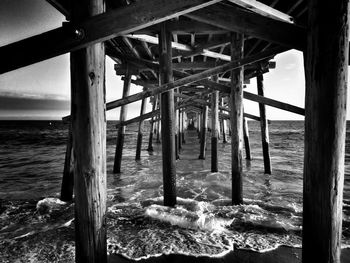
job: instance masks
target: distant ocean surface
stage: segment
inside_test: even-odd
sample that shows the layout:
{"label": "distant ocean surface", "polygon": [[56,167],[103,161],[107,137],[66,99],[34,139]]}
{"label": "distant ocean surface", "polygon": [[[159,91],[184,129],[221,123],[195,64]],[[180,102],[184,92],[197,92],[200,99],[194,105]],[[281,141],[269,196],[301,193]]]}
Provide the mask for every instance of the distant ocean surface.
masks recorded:
{"label": "distant ocean surface", "polygon": [[[154,141],[154,153],[146,152],[148,140],[147,124],[144,134],[141,162],[135,162],[136,140],[136,125],[128,127],[123,154],[121,175],[112,173],[117,132],[115,128],[115,122],[108,122],[107,134],[108,206],[107,224],[108,228],[108,254],[118,253],[133,259],[138,259],[161,254],[179,253],[181,254],[219,256],[236,248],[243,248],[264,252],[282,245],[301,247],[303,158],[304,138],[304,123],[300,121],[273,121],[270,125],[270,148],[272,167],[272,175],[264,174],[259,122],[249,121],[252,161],[244,161],[244,179],[243,183],[244,205],[231,207],[230,143],[219,143],[219,173],[210,173],[210,136],[207,137],[207,160],[198,160],[199,152],[199,140],[195,133],[188,133],[177,163],[177,188],[178,204],[174,209],[162,206],[163,189],[162,185],[161,146]],[[59,201],[60,190],[67,136],[67,126],[61,122],[53,121],[0,121],[0,262],[74,262],[74,204]],[[343,221],[343,247],[350,246],[350,128],[348,124],[346,146]]]}

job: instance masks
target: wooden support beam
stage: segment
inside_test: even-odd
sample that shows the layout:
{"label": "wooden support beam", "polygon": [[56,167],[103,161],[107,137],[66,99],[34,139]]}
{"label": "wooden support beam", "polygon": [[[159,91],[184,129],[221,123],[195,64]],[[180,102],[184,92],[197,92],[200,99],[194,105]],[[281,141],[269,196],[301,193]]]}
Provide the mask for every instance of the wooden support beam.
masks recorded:
{"label": "wooden support beam", "polygon": [[[182,35],[191,34],[192,32],[196,32],[196,34],[223,34],[227,33],[227,30],[213,26],[203,23],[191,20],[181,16],[180,15],[179,19],[168,20],[169,30],[170,31],[174,34],[178,34]],[[150,35],[151,34],[153,35],[158,33],[159,31],[159,25],[156,25],[144,28],[134,31],[135,34],[146,34]]]}
{"label": "wooden support beam", "polygon": [[181,125],[182,139],[181,137],[182,141],[182,144],[185,144],[186,143],[185,136],[185,122],[184,117],[185,119],[185,113],[186,112],[182,111],[181,116]]}
{"label": "wooden support beam", "polygon": [[218,172],[218,145],[219,125],[219,92],[217,91],[213,91],[212,94],[212,103],[211,107],[212,111],[211,112],[212,122],[211,131],[212,129],[211,144],[211,172]]}
{"label": "wooden support beam", "polygon": [[[122,155],[124,143],[125,131],[125,127],[121,126],[118,130],[115,155],[114,162],[113,172],[116,173],[120,173],[121,171],[121,167]],[[131,75],[127,73],[124,80],[123,93],[122,97],[125,98],[129,95],[130,91],[131,77]],[[119,120],[120,122],[124,122],[126,118],[127,114],[127,105],[123,105],[120,110],[120,115]],[[108,103],[106,106],[107,110],[109,110]]]}
{"label": "wooden support beam", "polygon": [[[223,143],[227,143],[226,132],[226,123],[225,119],[222,119],[221,121],[222,129],[223,139]],[[221,107],[225,106],[224,105],[224,98],[221,98],[220,101]],[[221,115],[222,114],[222,110],[220,110]]]}
{"label": "wooden support beam", "polygon": [[[146,35],[140,35],[129,34],[127,37],[139,40],[139,41],[143,41],[154,44],[158,45],[158,38],[152,36]],[[202,49],[200,53],[202,55],[220,59],[226,61],[230,61],[230,56],[225,55],[214,52],[207,49]],[[172,48],[182,51],[189,52],[195,52],[196,55],[199,51],[194,49],[192,46],[176,42],[172,42]],[[193,62],[193,60],[190,61]]]}
{"label": "wooden support beam", "polygon": [[[174,114],[174,119],[175,137],[175,155],[177,161],[180,157],[179,156],[179,114],[178,109],[175,109]],[[176,98],[173,92],[174,97],[174,101],[176,104],[180,101],[179,100],[177,96]],[[180,92],[179,94],[178,92],[178,89],[174,89],[177,91],[177,94],[181,96]]]}
{"label": "wooden support beam", "polygon": [[[74,182],[75,204],[75,262],[86,263],[107,262],[106,219],[107,206],[106,149],[106,127],[105,104],[105,52],[103,43],[98,43],[71,53],[70,57],[71,79],[71,99],[72,129],[74,156]],[[104,12],[104,0],[87,0],[85,1],[73,1],[72,6],[72,21],[78,23],[90,17]],[[28,48],[38,49],[37,45],[24,48],[28,53]],[[11,53],[11,57],[18,58],[17,54]],[[18,65],[10,62],[2,64]],[[38,46],[47,50],[46,46]],[[0,67],[3,72],[4,67]]]}
{"label": "wooden support beam", "polygon": [[0,47],[0,57],[7,57],[11,53],[11,59],[0,65],[0,74],[69,52],[86,47],[91,44],[107,40],[121,35],[125,35],[137,30],[162,22],[216,3],[222,0],[181,0],[177,1],[157,0],[146,0],[136,2],[127,6],[112,10],[102,14],[96,15],[82,21],[77,21],[64,26],[11,44]]}
{"label": "wooden support beam", "polygon": [[[243,203],[243,198],[242,187],[243,182],[242,175],[243,177],[242,158],[243,130],[243,67],[231,71],[231,93],[229,98],[230,114],[230,120],[232,133],[231,138],[231,144],[232,152],[231,156],[232,174],[232,205],[238,205]],[[235,33],[231,33],[231,53],[232,61],[238,60],[243,57],[244,39],[242,34]]]}
{"label": "wooden support beam", "polygon": [[185,16],[197,21],[220,27],[227,30],[244,34],[288,47],[304,51],[306,42],[306,29],[296,25],[277,20],[237,7],[229,6],[221,4],[217,4],[201,10],[186,14]]}
{"label": "wooden support beam", "polygon": [[[266,115],[266,109],[264,104],[259,103],[260,120],[261,132],[262,145],[264,164],[264,170],[265,174],[271,174],[271,164],[269,148],[269,138],[268,125]],[[264,91],[263,78],[262,69],[261,67],[256,71],[258,72],[257,79],[257,85],[258,95],[264,97]]]}
{"label": "wooden support beam", "polygon": [[303,225],[302,262],[340,263],[342,228],[342,211],[343,197],[346,124],[347,84],[348,77],[349,21],[349,1],[338,0],[330,1],[309,0],[308,4],[309,10],[309,33],[306,53],[304,54],[305,60],[306,91],[305,102],[306,111],[305,118],[305,144],[303,198]]}
{"label": "wooden support beam", "polygon": [[244,143],[246,156],[246,160],[251,160],[251,153],[250,148],[249,133],[248,122],[246,118],[244,116],[243,121],[243,131]]}
{"label": "wooden support beam", "polygon": [[200,152],[199,159],[201,159],[205,160],[206,158],[206,138],[207,130],[208,112],[208,106],[204,106],[202,112],[201,128],[200,137]]}
{"label": "wooden support beam", "polygon": [[277,48],[275,49],[267,50],[257,55],[254,55],[250,57],[238,59],[237,61],[233,61],[225,64],[196,74],[190,75],[183,72],[178,74],[187,75],[187,76],[181,79],[175,80],[174,82],[168,83],[163,84],[157,88],[132,95],[122,99],[111,102],[107,105],[110,107],[116,107],[137,101],[145,97],[153,96],[162,93],[172,90],[175,88],[183,86],[190,83],[199,82],[207,85],[209,88],[214,87],[218,90],[229,94],[229,87],[214,82],[206,79],[207,78],[229,70],[239,68],[243,66],[266,58],[281,52],[285,48]]}
{"label": "wooden support beam", "polygon": [[[141,120],[139,121],[138,132],[137,142],[136,153],[135,160],[140,160],[141,158],[141,151],[142,141],[143,133],[143,129],[144,123],[143,125],[143,120]],[[146,110],[146,108],[147,98],[143,99],[142,100],[141,105],[140,116],[144,115]]]}
{"label": "wooden support beam", "polygon": [[290,16],[287,14],[283,13],[280,11],[262,3],[258,1],[252,0],[228,0],[231,2],[235,4],[245,8],[251,11],[270,18],[275,19],[281,20],[281,21],[289,23],[293,23],[294,19]]}
{"label": "wooden support beam", "polygon": [[[152,119],[150,123],[150,128],[149,139],[147,151],[152,152],[153,150],[153,141],[154,125],[154,120],[155,120],[153,116],[152,115]],[[154,96],[152,108],[152,112],[154,112],[156,109],[158,101],[157,96]]]}
{"label": "wooden support beam", "polygon": [[[174,109],[174,100],[173,89],[168,89],[167,91],[162,93],[160,102],[161,110],[161,122],[162,128],[161,132],[162,142],[162,152],[163,170],[164,206],[174,206],[176,203],[176,167],[175,144]],[[161,30],[159,36],[159,53],[160,75],[160,82],[162,88],[166,82],[172,85],[173,81],[172,68],[171,32],[166,29],[166,22],[161,24]]]}
{"label": "wooden support beam", "polygon": [[64,167],[62,182],[61,189],[61,194],[60,198],[61,200],[66,202],[68,201],[72,201],[73,197],[74,177],[74,162],[72,158],[73,143],[72,132],[71,124],[69,122],[68,132],[68,136],[66,148]]}

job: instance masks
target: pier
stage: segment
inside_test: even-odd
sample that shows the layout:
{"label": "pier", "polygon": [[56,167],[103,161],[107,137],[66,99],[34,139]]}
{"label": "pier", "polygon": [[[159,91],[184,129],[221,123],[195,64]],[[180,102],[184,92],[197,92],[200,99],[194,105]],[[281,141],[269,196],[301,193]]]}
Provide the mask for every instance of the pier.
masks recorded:
{"label": "pier", "polygon": [[[107,242],[106,213],[107,209],[106,148],[106,111],[120,108],[119,122],[116,128],[114,164],[113,173],[123,173],[123,149],[126,126],[134,123],[138,124],[138,139],[135,148],[135,163],[142,158],[142,151],[153,151],[153,143],[162,143],[163,206],[175,207],[177,203],[176,174],[177,160],[188,157],[210,161],[212,172],[220,171],[218,156],[218,141],[231,142],[232,205],[242,205],[244,196],[242,163],[244,158],[253,162],[256,154],[250,150],[248,118],[260,122],[262,155],[266,176],[274,172],[269,149],[269,117],[266,111],[267,106],[301,115],[305,118],[305,135],[303,205],[302,262],[339,263],[341,254],[342,211],[348,70],[349,58],[349,1],[295,0],[291,1],[275,0],[181,0],[177,1],[155,0],[82,0],[76,1],[46,0],[64,15],[67,21],[60,27],[44,33],[0,47],[1,58],[11,57],[0,64],[1,74],[70,52],[71,94],[71,114],[63,118],[69,125],[61,194],[62,201],[75,201],[75,232],[76,262],[107,263]],[[265,96],[264,75],[278,67],[274,61],[275,56],[291,49],[303,51],[305,72],[305,109]],[[105,59],[107,55],[115,62],[115,74],[123,79],[123,93],[121,99],[105,102]],[[133,118],[127,118],[128,104],[141,101],[140,116]],[[244,103],[247,99],[259,105],[259,117],[245,111]],[[244,83],[257,81],[257,93],[244,91]],[[130,95],[130,84],[143,86],[142,92]],[[144,123],[150,121],[149,135],[144,132]],[[152,110],[147,112],[146,107],[149,102]],[[207,145],[210,140],[210,155]]]}

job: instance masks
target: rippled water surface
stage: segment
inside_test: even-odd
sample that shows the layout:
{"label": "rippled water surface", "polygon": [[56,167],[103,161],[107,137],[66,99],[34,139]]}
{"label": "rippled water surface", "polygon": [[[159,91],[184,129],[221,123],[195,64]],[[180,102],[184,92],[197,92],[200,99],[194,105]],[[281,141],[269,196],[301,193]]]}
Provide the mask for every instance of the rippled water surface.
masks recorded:
{"label": "rippled water surface", "polygon": [[[219,143],[219,173],[210,173],[210,138],[208,138],[207,156],[206,160],[198,160],[199,146],[197,134],[193,131],[186,134],[186,140],[177,163],[177,181],[178,203],[175,208],[162,207],[161,145],[154,143],[154,153],[142,152],[142,160],[135,163],[136,126],[128,127],[123,157],[121,174],[112,174],[116,136],[113,123],[108,123],[107,139],[108,199],[108,252],[122,254],[127,257],[135,259],[163,253],[176,253],[218,256],[237,247],[261,251],[269,250],[283,244],[293,246],[301,246],[303,143],[303,122],[273,122],[270,126],[270,149],[273,172],[271,176],[263,173],[263,163],[259,130],[259,123],[251,121],[249,125],[253,160],[249,162],[244,160],[244,204],[240,206],[231,206],[230,144]],[[0,258],[2,262],[12,262],[19,258],[25,262],[71,262],[74,258],[74,204],[61,202],[57,199],[60,188],[67,134],[66,126],[58,122],[2,122],[0,126],[0,157]],[[347,138],[344,197],[343,246],[350,245],[350,169],[350,144]],[[145,133],[143,149],[147,149],[148,132]]]}

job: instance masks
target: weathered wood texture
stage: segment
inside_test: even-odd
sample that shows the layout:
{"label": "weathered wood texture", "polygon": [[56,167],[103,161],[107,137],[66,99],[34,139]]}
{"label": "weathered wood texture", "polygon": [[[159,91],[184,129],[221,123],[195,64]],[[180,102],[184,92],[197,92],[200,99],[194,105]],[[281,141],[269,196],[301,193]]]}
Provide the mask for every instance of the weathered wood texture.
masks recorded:
{"label": "weathered wood texture", "polygon": [[[226,122],[223,118],[221,121],[222,131],[223,139],[223,143],[227,143],[226,132]],[[223,108],[224,105],[224,98],[221,98],[220,103]],[[222,113],[222,110],[219,112]]]}
{"label": "weathered wood texture", "polygon": [[244,116],[243,121],[243,130],[244,142],[246,157],[247,160],[251,160],[250,142],[249,137],[249,133],[248,122],[246,118]]}
{"label": "weathered wood texture", "polygon": [[[175,137],[175,154],[177,161],[179,158],[179,110],[177,109],[175,109],[174,114],[174,119]],[[179,99],[178,97],[174,97],[175,104],[176,103],[180,100]],[[178,90],[178,89],[176,89],[176,90],[179,95]],[[174,93],[173,94],[174,96]]]}
{"label": "weathered wood texture", "polygon": [[60,199],[63,201],[72,201],[73,197],[74,177],[74,165],[72,157],[72,148],[73,144],[72,131],[71,124],[69,124],[68,132],[68,136],[66,148],[64,167],[62,182],[61,189],[61,194]]}
{"label": "weathered wood texture", "polygon": [[[71,71],[71,105],[72,123],[73,145],[75,162],[74,169],[75,215],[75,227],[76,251],[75,258],[76,262],[86,263],[107,262],[106,236],[106,201],[107,197],[106,186],[106,127],[105,104],[105,52],[103,43],[98,43],[71,53],[70,61]],[[90,16],[96,15],[104,12],[104,1],[100,0],[73,1],[72,18],[72,22],[78,22],[83,20]]]}
{"label": "weathered wood texture", "polygon": [[[176,167],[175,144],[174,109],[174,91],[170,89],[161,94],[160,106],[161,110],[161,122],[162,158],[164,194],[164,206],[174,206],[176,203]],[[171,85],[173,81],[172,66],[171,32],[166,29],[166,22],[161,24],[161,30],[159,36],[159,53],[160,75],[160,84],[168,83]]]}
{"label": "weathered wood texture", "polygon": [[[138,131],[137,144],[136,149],[136,153],[135,160],[140,160],[141,158],[141,149],[142,145],[143,131],[144,125],[143,120],[140,120],[139,122]],[[143,99],[142,100],[141,105],[140,116],[144,115],[146,110],[146,108],[147,98]]]}
{"label": "weathered wood texture", "polygon": [[208,110],[208,106],[205,106],[203,107],[201,123],[200,142],[200,152],[199,159],[206,159],[206,138],[207,132]]}
{"label": "weathered wood texture", "polygon": [[303,235],[302,262],[308,262],[331,263],[340,262],[342,228],[342,205],[344,177],[344,157],[345,145],[348,63],[349,1],[337,0],[331,1],[309,0],[309,33],[307,41],[307,50],[305,54],[305,66],[306,88],[305,105],[306,109],[305,122],[305,139],[303,203]]}
{"label": "weathered wood texture", "polygon": [[222,4],[218,4],[186,14],[185,16],[197,21],[205,23],[222,28],[227,30],[244,34],[288,47],[300,50],[304,50],[306,45],[306,29],[296,25],[274,19],[237,7],[231,7]]}
{"label": "weathered wood texture", "polygon": [[218,172],[218,145],[219,125],[219,104],[218,106],[219,100],[219,92],[215,90],[212,94],[212,105],[211,109],[212,109],[211,113],[212,121],[211,128],[212,132],[211,137],[211,172]]}
{"label": "weathered wood texture", "polygon": [[[118,129],[118,133],[117,138],[115,155],[113,172],[116,173],[120,173],[121,171],[121,165],[123,148],[124,144],[125,130],[125,126],[120,126]],[[123,91],[123,98],[127,97],[128,96],[130,91],[131,75],[127,73],[124,80]],[[127,105],[125,105],[121,107],[119,120],[120,122],[124,122],[126,118],[127,114]]]}
{"label": "weathered wood texture", "polygon": [[[153,141],[154,127],[154,123],[155,117],[154,119],[153,115],[150,123],[150,126],[149,139],[148,144],[147,151],[151,151],[155,150],[153,148]],[[158,101],[157,96],[154,96],[154,99],[152,107],[152,111],[153,113],[156,109]]]}
{"label": "weathered wood texture", "polygon": [[[269,148],[269,137],[268,124],[266,116],[266,108],[264,104],[259,103],[260,120],[261,132],[262,145],[264,164],[264,172],[267,174],[271,174],[271,164]],[[263,75],[258,73],[257,78],[257,89],[258,95],[264,97],[264,92]],[[263,70],[260,68],[258,68],[257,72],[261,72]]]}
{"label": "weathered wood texture", "polygon": [[221,1],[222,0],[181,0],[177,1],[157,0],[146,0],[144,1],[138,1],[128,6],[112,10],[80,21],[73,21],[60,28],[55,29],[23,40],[4,46],[0,48],[0,57],[6,57],[11,53],[11,60],[0,64],[0,74],[47,59],[69,52],[80,49],[92,44],[110,39],[114,37],[124,35],[143,28],[165,21]]}
{"label": "weathered wood texture", "polygon": [[[231,138],[231,145],[232,151],[231,155],[232,171],[232,204],[237,205],[243,203],[242,182],[243,171],[242,170],[242,156],[243,134],[243,67],[231,71],[231,92],[229,100],[230,112],[230,120],[232,133]],[[231,33],[231,53],[232,61],[238,60],[243,57],[244,41],[244,35],[236,33]]]}

